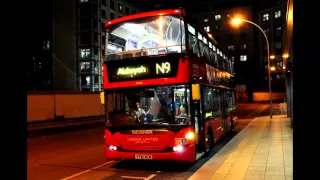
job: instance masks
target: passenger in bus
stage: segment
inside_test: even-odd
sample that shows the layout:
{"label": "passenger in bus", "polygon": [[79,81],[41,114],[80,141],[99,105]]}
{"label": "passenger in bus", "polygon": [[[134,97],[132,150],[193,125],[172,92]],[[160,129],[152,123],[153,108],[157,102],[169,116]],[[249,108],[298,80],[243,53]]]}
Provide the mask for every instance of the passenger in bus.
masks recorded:
{"label": "passenger in bus", "polygon": [[139,122],[142,122],[143,116],[147,113],[141,108],[140,103],[141,102],[136,102],[136,108],[135,113],[137,117]]}
{"label": "passenger in bus", "polygon": [[130,109],[130,103],[126,95],[125,97],[125,112],[128,113],[129,113]]}
{"label": "passenger in bus", "polygon": [[151,112],[152,108],[151,110],[151,105],[146,113],[146,117],[145,115],[146,119],[147,122],[152,122],[153,120],[153,114]]}
{"label": "passenger in bus", "polygon": [[186,105],[181,104],[180,109],[180,116],[187,116],[185,107]]}
{"label": "passenger in bus", "polygon": [[[169,94],[169,98],[168,105],[171,111],[176,113],[174,114],[177,115],[179,114],[179,108],[178,103],[177,105],[174,101],[174,105],[173,105],[172,101],[173,103],[173,98],[172,94]],[[174,106],[174,108],[172,107]]]}
{"label": "passenger in bus", "polygon": [[157,117],[160,119],[166,119],[166,120],[170,119],[171,115],[171,113],[167,103],[166,104],[165,100],[160,100],[160,104],[159,113]]}

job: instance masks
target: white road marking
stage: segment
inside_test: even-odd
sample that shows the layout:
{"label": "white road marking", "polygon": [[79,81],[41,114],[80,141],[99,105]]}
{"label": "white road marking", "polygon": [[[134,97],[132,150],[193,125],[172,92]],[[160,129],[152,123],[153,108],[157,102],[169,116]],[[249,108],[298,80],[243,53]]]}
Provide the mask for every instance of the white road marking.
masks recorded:
{"label": "white road marking", "polygon": [[70,176],[62,179],[60,180],[67,180],[75,177],[88,172],[92,170],[94,170],[101,167],[111,163],[115,161],[109,161],[107,162],[92,168],[86,170]]}
{"label": "white road marking", "polygon": [[121,178],[135,179],[140,179],[144,180],[145,178],[146,177],[141,177],[127,176],[121,176]]}
{"label": "white road marking", "polygon": [[156,174],[153,174],[151,175],[147,178],[144,180],[149,180],[156,176]]}
{"label": "white road marking", "polygon": [[136,179],[149,180],[156,176],[156,174],[153,174],[147,177],[142,177],[128,176],[121,176],[121,178],[134,179]]}
{"label": "white road marking", "polygon": [[254,113],[260,111],[258,110],[262,110],[266,108],[266,106],[262,106],[262,108],[259,108],[255,110],[245,117],[248,117]]}

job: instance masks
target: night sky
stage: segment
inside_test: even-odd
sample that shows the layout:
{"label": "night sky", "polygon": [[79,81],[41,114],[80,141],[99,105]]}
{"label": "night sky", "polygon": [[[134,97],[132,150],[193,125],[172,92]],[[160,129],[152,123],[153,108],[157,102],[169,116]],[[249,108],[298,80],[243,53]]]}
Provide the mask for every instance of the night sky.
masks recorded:
{"label": "night sky", "polygon": [[193,9],[199,6],[199,10],[196,11],[205,11],[205,7],[206,8],[210,5],[220,4],[224,4],[226,3],[231,5],[237,3],[235,4],[247,3],[251,1],[249,0],[192,0],[194,1],[188,0],[152,0],[148,1],[144,0],[125,0],[128,2],[142,8],[143,9],[148,11],[149,10],[161,9],[172,8],[177,8],[182,7],[187,9],[191,8]]}
{"label": "night sky", "polygon": [[255,8],[260,9],[266,8],[269,6],[275,5],[281,1],[286,1],[284,0],[125,0],[128,2],[139,7],[143,9],[141,10],[149,11],[159,9],[177,8],[182,7],[187,10],[187,12],[193,11],[195,12],[210,11],[210,7],[211,5],[212,9],[218,8],[216,9],[225,8],[230,8],[236,6],[245,6],[250,4],[254,6]]}

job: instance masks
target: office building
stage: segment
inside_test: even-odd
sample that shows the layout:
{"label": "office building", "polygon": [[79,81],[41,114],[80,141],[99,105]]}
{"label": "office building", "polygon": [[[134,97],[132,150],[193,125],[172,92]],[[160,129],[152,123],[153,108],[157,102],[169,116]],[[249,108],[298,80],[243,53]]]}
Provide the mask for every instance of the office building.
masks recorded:
{"label": "office building", "polygon": [[230,7],[232,8],[225,7],[216,9],[211,7],[210,11],[205,12],[197,13],[193,16],[197,21],[198,24],[202,25],[205,31],[211,34],[217,41],[228,53],[227,53],[230,57],[234,63],[234,68],[237,85],[239,92],[247,93],[252,94],[252,87],[254,82],[252,76],[256,72],[252,67],[252,63],[256,61],[253,57],[254,50],[253,31],[253,26],[249,24],[244,24],[239,28],[232,27],[230,23],[231,18],[237,14],[241,14],[245,18],[252,21],[252,10],[251,6],[240,6],[238,7]]}
{"label": "office building", "polygon": [[102,87],[103,80],[101,75],[103,58],[105,32],[104,27],[105,22],[123,16],[136,13],[142,10],[122,0],[79,0],[75,1],[69,0],[53,0],[49,1],[41,2],[43,8],[39,9],[36,18],[37,24],[43,24],[34,28],[34,42],[32,42],[32,53],[29,57],[28,66],[28,91],[50,91],[54,90],[59,91],[63,90],[100,91]]}
{"label": "office building", "polygon": [[[272,92],[285,92],[285,78],[283,73],[283,69],[285,66],[283,63],[283,36],[286,23],[286,3],[282,3],[282,2],[277,5],[262,10],[258,13],[259,15],[257,20],[259,25],[263,30],[267,36],[269,42],[270,54],[270,63],[272,86]],[[259,63],[260,75],[257,84],[259,84],[259,90],[264,91],[268,91],[269,86],[268,83],[268,63],[267,46],[265,38],[262,33],[258,33],[257,37],[258,41],[259,53],[260,65]]]}
{"label": "office building", "polygon": [[82,90],[93,91],[99,91],[103,88],[102,71],[102,67],[103,57],[105,45],[105,31],[104,26],[107,21],[127,15],[134,14],[141,11],[140,9],[134,6],[123,1],[117,0],[97,0],[93,1],[85,0],[80,0],[78,6],[78,20],[77,18],[78,26],[78,32],[77,37],[78,43],[76,48],[78,52],[77,63],[78,70],[77,77],[78,88]]}

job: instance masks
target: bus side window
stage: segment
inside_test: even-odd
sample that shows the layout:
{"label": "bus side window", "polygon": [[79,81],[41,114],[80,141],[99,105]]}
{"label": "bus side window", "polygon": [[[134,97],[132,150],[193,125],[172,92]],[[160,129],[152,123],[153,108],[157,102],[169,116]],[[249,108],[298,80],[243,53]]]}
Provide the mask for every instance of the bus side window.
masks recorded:
{"label": "bus side window", "polygon": [[212,93],[213,95],[212,88],[206,87],[205,87],[203,89],[203,99],[205,118],[215,117],[214,116],[213,111],[214,107],[212,101],[213,103],[213,98]]}
{"label": "bus side window", "polygon": [[199,51],[198,45],[195,28],[193,27],[189,24],[188,25],[188,35],[189,43],[188,41],[189,45],[189,50],[191,53],[192,54],[196,55]]}
{"label": "bus side window", "polygon": [[219,90],[215,88],[213,88],[213,106],[214,104],[213,108],[214,106],[213,110],[213,114],[215,117],[220,116],[221,116],[221,102]]}

